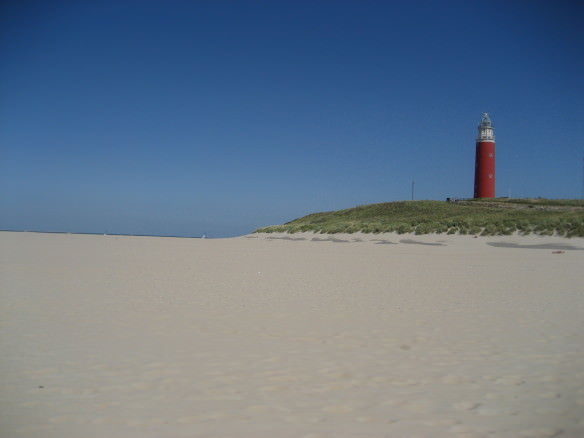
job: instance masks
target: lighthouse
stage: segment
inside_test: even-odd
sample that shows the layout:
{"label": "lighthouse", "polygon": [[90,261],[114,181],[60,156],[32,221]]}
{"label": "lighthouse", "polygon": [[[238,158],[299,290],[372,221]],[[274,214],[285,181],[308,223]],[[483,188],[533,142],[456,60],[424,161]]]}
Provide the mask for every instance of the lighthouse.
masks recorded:
{"label": "lighthouse", "polygon": [[474,186],[474,198],[492,198],[496,197],[495,160],[495,142],[494,127],[487,113],[483,113],[478,128],[478,136],[476,140],[475,175]]}

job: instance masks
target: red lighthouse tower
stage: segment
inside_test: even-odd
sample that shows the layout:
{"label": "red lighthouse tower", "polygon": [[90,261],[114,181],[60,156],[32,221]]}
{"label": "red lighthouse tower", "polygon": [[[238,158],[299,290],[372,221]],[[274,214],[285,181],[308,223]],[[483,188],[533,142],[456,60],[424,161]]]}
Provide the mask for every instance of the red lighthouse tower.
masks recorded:
{"label": "red lighthouse tower", "polygon": [[487,113],[483,113],[478,129],[478,136],[476,142],[475,177],[474,188],[474,198],[492,198],[496,197],[495,162],[495,142],[494,127]]}

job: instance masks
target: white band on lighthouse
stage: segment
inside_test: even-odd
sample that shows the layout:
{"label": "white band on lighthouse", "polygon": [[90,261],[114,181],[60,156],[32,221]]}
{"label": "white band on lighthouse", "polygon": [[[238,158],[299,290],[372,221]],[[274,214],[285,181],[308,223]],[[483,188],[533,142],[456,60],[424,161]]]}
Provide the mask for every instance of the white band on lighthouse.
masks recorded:
{"label": "white band on lighthouse", "polygon": [[478,128],[478,133],[477,142],[495,142],[494,127],[487,113],[483,113],[482,116],[481,121]]}

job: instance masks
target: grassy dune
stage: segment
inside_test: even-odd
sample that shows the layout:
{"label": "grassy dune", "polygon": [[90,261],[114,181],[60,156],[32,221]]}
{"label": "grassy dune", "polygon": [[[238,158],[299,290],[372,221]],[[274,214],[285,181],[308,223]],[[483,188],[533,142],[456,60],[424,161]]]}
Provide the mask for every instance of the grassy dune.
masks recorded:
{"label": "grassy dune", "polygon": [[584,237],[584,200],[522,199],[497,199],[467,200],[455,202],[431,201],[408,201],[373,204],[332,212],[315,213],[292,221],[285,224],[266,227],[256,230],[263,233],[280,232],[292,233],[309,231],[328,234],[361,232],[370,233],[390,232],[423,234],[434,233],[494,235],[507,235],[517,232],[521,234],[556,235],[568,237]]}

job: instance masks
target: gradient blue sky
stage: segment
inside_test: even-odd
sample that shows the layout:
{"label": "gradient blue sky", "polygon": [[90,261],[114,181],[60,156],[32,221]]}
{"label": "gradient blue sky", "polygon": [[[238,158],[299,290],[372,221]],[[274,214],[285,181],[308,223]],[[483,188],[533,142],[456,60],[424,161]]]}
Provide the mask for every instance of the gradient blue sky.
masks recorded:
{"label": "gradient blue sky", "polygon": [[312,212],[341,209],[369,203],[410,199],[411,181],[415,180],[417,200],[472,196],[476,128],[482,112],[489,112],[497,130],[497,188],[499,196],[569,198],[581,197],[584,148],[584,2],[580,1],[183,1],[176,0],[32,1],[3,1],[0,12],[1,63],[0,72],[0,229],[198,236],[205,232],[211,237],[240,235],[266,225],[285,222]]}

